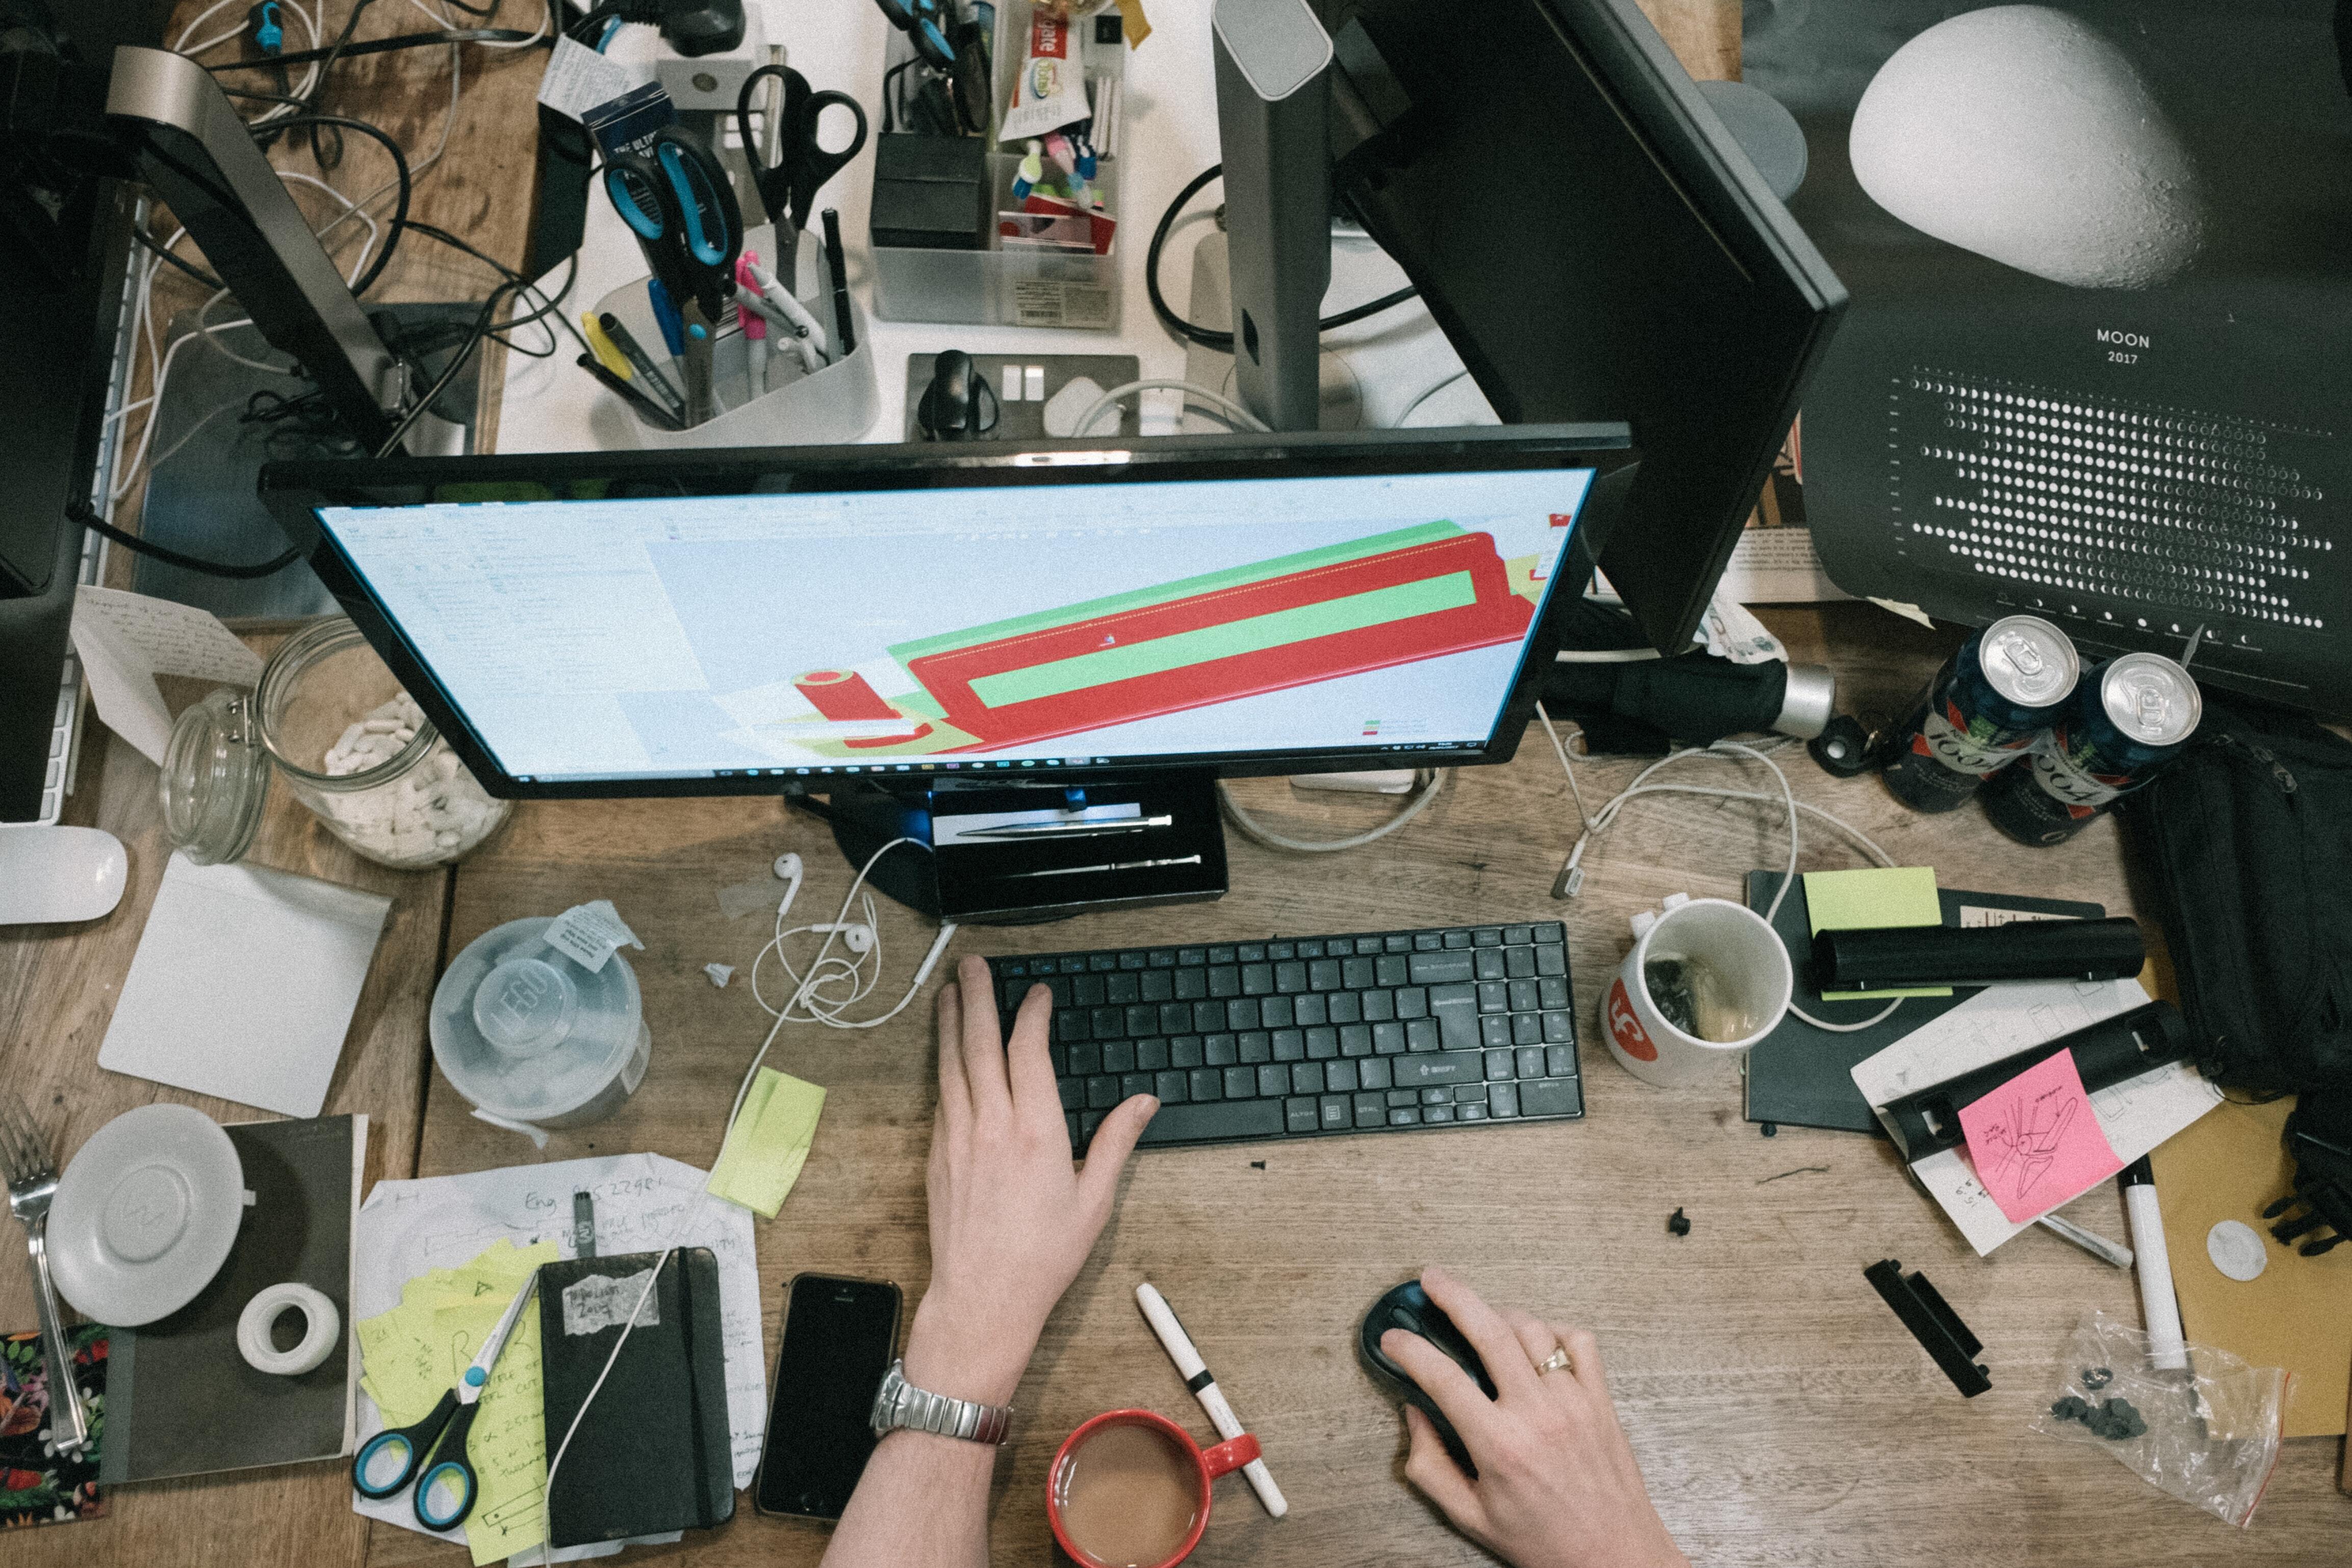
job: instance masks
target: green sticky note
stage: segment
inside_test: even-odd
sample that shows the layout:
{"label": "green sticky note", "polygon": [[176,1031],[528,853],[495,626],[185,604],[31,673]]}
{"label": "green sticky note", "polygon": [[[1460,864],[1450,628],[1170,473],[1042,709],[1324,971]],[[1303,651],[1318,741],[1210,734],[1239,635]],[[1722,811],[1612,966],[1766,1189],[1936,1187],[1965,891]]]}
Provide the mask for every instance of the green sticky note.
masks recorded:
{"label": "green sticky note", "polygon": [[[1823,931],[1938,925],[1943,922],[1933,867],[1875,868],[1802,873],[1811,935]],[[1907,997],[1949,997],[1950,987],[1823,993],[1824,1000],[1872,999]]]}
{"label": "green sticky note", "polygon": [[709,1192],[772,1219],[797,1180],[811,1147],[826,1092],[823,1088],[763,1067],[736,1119],[706,1187]]}

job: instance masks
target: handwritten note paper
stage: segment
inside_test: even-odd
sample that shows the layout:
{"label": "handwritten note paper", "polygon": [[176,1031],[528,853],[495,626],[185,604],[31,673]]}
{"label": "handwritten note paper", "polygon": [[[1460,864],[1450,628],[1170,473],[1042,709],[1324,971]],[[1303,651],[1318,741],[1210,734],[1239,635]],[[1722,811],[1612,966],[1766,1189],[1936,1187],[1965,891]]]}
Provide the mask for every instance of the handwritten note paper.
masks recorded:
{"label": "handwritten note paper", "polygon": [[172,716],[154,678],[159,674],[182,675],[247,687],[257,685],[262,672],[262,660],[207,611],[133,593],[83,585],[78,589],[71,632],[77,655],[81,660],[100,719],[160,767],[172,729]]}
{"label": "handwritten note paper", "polygon": [[1977,1177],[2011,1221],[2027,1221],[2115,1175],[2123,1166],[2100,1128],[2071,1051],[2062,1050],[1958,1112]]}

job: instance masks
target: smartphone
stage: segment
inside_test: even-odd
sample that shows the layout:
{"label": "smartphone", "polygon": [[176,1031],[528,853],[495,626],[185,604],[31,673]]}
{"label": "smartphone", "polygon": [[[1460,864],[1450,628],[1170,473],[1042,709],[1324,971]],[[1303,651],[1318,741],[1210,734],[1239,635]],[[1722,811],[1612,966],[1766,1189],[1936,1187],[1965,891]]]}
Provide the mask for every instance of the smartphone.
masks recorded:
{"label": "smartphone", "polygon": [[889,1282],[803,1273],[791,1281],[773,1386],[773,1400],[754,1491],[755,1506],[763,1513],[838,1520],[877,1440],[868,1423],[874,1399],[894,1357],[903,1296],[897,1285]]}

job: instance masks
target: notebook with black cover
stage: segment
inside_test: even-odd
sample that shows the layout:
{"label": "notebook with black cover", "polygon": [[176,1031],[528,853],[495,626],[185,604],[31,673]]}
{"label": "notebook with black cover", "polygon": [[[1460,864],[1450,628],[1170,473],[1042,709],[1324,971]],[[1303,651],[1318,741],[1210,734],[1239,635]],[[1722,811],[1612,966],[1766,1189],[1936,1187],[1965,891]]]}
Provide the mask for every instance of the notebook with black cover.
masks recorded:
{"label": "notebook with black cover", "polygon": [[[1791,1015],[1748,1055],[1745,1066],[1747,1121],[1884,1134],[1851,1077],[1851,1068],[1986,988],[1957,986],[1948,997],[1906,998],[1886,1020],[1866,1029],[1844,1033],[1819,1030]],[[1826,1001],[1809,982],[1811,946],[1808,906],[1801,879],[1783,903],[1773,923],[1795,969],[1794,1004],[1827,1022],[1849,1023],[1869,1019],[1886,1006],[1885,1000]],[[1938,889],[1943,924],[1948,927],[2001,923],[2013,917],[2101,919],[2105,908],[2096,904]],[[1769,907],[1782,877],[1780,872],[1752,871],[1747,876],[1747,903],[1759,914]]]}
{"label": "notebook with black cover", "polygon": [[656,1286],[584,1416],[580,1411],[644,1292],[646,1273],[663,1255],[650,1252],[558,1261],[542,1267],[539,1286],[545,1424],[550,1455],[572,1434],[553,1479],[550,1505],[551,1543],[569,1546],[715,1526],[732,1517],[734,1498],[717,1262],[709,1249],[678,1249],[659,1270]]}

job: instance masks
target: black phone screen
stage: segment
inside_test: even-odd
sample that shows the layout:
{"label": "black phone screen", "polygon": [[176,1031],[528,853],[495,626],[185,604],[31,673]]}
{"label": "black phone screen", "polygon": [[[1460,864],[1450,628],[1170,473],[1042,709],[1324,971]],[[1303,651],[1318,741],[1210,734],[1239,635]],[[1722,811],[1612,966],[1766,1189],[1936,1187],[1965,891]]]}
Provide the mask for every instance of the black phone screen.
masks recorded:
{"label": "black phone screen", "polygon": [[791,1283],[755,1502],[761,1511],[838,1520],[877,1440],[868,1425],[874,1398],[893,1358],[902,1295],[894,1283],[803,1274]]}

